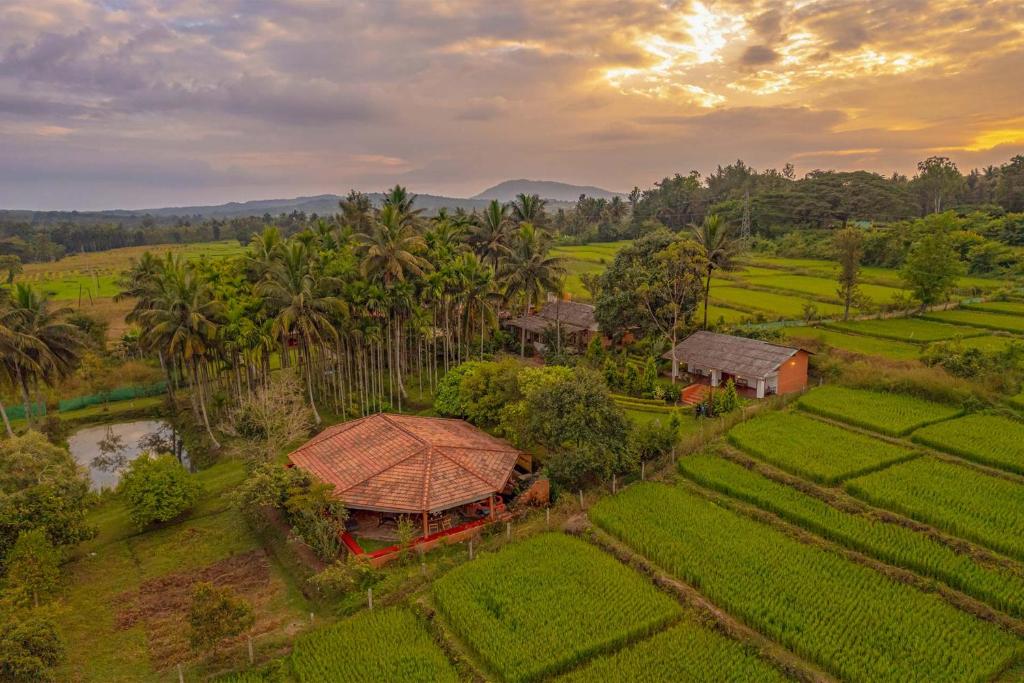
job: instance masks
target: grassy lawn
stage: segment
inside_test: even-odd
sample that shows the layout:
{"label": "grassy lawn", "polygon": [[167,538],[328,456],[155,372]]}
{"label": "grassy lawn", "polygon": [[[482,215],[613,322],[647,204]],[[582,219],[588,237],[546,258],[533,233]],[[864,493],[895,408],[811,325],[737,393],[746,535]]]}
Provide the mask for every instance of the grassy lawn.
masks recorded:
{"label": "grassy lawn", "polygon": [[711,292],[711,299],[715,302],[727,305],[734,305],[766,312],[783,318],[796,319],[802,318],[805,304],[810,303],[815,306],[820,314],[834,316],[842,313],[842,307],[838,305],[812,301],[798,296],[791,296],[769,292],[746,289],[734,286],[722,286],[716,287],[713,282]]}
{"label": "grassy lawn", "polygon": [[[230,491],[243,479],[245,466],[237,462],[224,462],[194,475],[204,486],[203,497],[194,510],[183,519],[140,532],[130,522],[127,509],[118,497],[109,497],[90,513],[89,520],[100,528],[98,537],[80,546],[66,569],[67,579],[63,597],[68,610],[62,623],[69,656],[58,677],[61,681],[169,681],[174,675],[167,669],[182,660],[188,670],[188,655],[181,626],[182,612],[172,610],[174,590],[184,596],[190,588],[189,573],[221,575],[217,567],[233,561],[243,571],[263,566],[266,576],[240,590],[253,602],[257,616],[257,630],[270,633],[308,613],[308,605],[288,576],[262,554],[259,541],[230,503]],[[156,608],[132,610],[132,601],[147,590],[152,594],[154,578],[169,585],[157,591]],[[239,554],[255,552],[254,559]]]}
{"label": "grassy lawn", "polygon": [[798,340],[802,339],[817,340],[829,347],[864,355],[880,356],[900,360],[915,360],[920,356],[921,346],[903,342],[856,334],[849,334],[820,327],[786,327],[783,331],[790,340]]}

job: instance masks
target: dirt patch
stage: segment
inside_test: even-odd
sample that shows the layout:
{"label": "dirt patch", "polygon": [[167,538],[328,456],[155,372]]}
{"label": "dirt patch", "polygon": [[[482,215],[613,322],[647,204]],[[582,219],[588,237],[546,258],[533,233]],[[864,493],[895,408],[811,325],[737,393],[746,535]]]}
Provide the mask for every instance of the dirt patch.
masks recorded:
{"label": "dirt patch", "polygon": [[[264,550],[258,549],[237,555],[196,570],[170,574],[144,582],[137,589],[121,594],[116,600],[120,606],[116,618],[117,628],[126,629],[141,623],[146,634],[149,655],[154,669],[163,670],[196,657],[188,642],[187,616],[193,585],[198,582],[210,582],[219,587],[226,587],[250,602],[256,615],[256,622],[250,633],[254,637],[277,630],[286,624],[287,619],[275,614],[270,604],[284,588],[271,572],[269,560]],[[229,649],[245,639],[240,637],[236,642],[225,641],[219,649]]]}

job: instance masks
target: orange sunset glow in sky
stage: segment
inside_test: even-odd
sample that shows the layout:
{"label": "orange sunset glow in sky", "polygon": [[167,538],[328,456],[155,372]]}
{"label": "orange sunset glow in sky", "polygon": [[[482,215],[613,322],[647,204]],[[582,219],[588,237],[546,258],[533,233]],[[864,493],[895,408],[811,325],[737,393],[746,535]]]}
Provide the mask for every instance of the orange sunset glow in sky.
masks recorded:
{"label": "orange sunset glow in sky", "polygon": [[933,154],[949,156],[963,169],[1001,163],[1024,150],[1024,3],[1005,0],[970,2],[907,0],[868,2],[664,0],[490,1],[435,0],[340,2],[305,0],[5,0],[0,9],[0,206],[15,208],[130,208],[384,188],[398,182],[418,192],[465,196],[506,178],[544,178],[628,191],[675,172],[706,171],[739,158],[760,169],[792,163],[800,173],[819,168],[912,172],[917,161]]}

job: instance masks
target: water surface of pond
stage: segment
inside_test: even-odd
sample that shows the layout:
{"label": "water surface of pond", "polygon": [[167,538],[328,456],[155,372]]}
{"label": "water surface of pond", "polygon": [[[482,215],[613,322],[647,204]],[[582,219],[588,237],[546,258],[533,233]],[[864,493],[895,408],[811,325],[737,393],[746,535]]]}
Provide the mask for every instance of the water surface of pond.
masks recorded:
{"label": "water surface of pond", "polygon": [[[175,452],[184,466],[190,468],[188,457],[166,422],[155,420],[136,421],[84,428],[73,433],[68,439],[71,456],[89,473],[90,487],[94,490],[115,487],[119,481],[121,468],[145,450]],[[113,454],[115,462],[105,465],[96,462],[97,458],[104,455],[100,442],[109,441],[112,435],[119,447]]]}

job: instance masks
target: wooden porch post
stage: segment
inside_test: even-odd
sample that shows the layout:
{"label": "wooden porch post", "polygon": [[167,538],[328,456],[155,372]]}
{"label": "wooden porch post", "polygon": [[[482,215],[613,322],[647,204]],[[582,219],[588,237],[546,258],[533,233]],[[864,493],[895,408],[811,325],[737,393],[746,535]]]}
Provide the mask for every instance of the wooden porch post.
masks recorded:
{"label": "wooden porch post", "polygon": [[429,528],[428,521],[428,512],[424,511],[422,514],[422,523],[423,537],[429,536],[428,532]]}
{"label": "wooden porch post", "polygon": [[489,503],[490,515],[491,521],[495,521],[496,517],[495,508],[495,503],[494,496],[492,493],[489,497]]}

